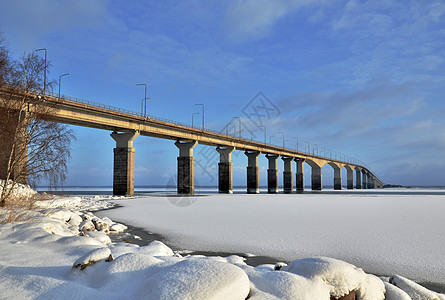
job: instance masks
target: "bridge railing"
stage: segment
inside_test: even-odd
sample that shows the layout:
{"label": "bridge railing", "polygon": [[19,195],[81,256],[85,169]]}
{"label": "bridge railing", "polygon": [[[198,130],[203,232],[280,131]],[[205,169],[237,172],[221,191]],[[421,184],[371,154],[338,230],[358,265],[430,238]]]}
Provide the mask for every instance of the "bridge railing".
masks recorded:
{"label": "bridge railing", "polygon": [[[80,103],[99,108],[124,114],[131,116],[135,116],[139,117],[144,118],[144,114],[133,111],[112,106],[96,102],[65,95],[60,95],[60,98],[66,100],[71,101],[76,103]],[[193,126],[189,124],[168,119],[151,115],[146,115],[145,117],[150,119],[182,126],[189,128],[202,130],[226,136],[237,139],[240,139],[239,135],[226,132],[223,130],[219,130],[221,131],[205,128],[198,126]],[[346,162],[364,166],[375,175],[377,174],[366,164],[354,158],[349,157],[346,160]],[[327,156],[325,151],[322,155],[316,155],[327,159],[332,159],[332,153]],[[303,149],[298,151],[310,155],[315,155],[309,150]],[[47,94],[58,99],[59,95],[53,92],[47,92]],[[270,145],[279,147],[281,146],[270,143],[263,143],[266,145]],[[336,156],[334,160],[337,160]],[[256,142],[260,141],[254,140]]]}

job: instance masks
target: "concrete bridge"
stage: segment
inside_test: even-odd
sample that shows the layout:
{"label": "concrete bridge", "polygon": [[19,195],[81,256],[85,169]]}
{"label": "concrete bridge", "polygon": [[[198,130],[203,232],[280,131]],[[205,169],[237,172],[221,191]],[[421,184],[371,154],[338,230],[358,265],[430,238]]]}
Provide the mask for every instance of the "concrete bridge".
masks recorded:
{"label": "concrete bridge", "polygon": [[312,190],[322,190],[322,167],[328,163],[334,170],[334,190],[342,190],[342,184],[341,171],[344,167],[347,171],[347,189],[354,189],[354,170],[355,172],[355,189],[381,188],[383,184],[372,172],[365,167],[357,164],[310,154],[241,138],[202,128],[193,128],[188,125],[149,116],[145,117],[137,113],[84,100],[64,96],[60,99],[55,95],[47,95],[43,96],[31,95],[36,99],[36,103],[49,104],[54,108],[52,117],[55,121],[67,124],[94,128],[111,131],[110,135],[116,142],[114,153],[113,194],[133,196],[134,192],[134,165],[135,149],[132,142],[139,136],[147,136],[173,140],[179,151],[177,159],[177,192],[183,194],[194,194],[194,162],[193,149],[198,143],[214,147],[220,155],[220,161],[218,165],[218,185],[220,193],[232,193],[233,181],[231,155],[234,150],[243,151],[248,158],[247,173],[247,193],[259,193],[259,177],[258,158],[263,153],[268,160],[268,193],[278,193],[278,170],[277,165],[280,157],[284,165],[283,180],[284,193],[294,193],[294,175],[293,166],[295,166],[295,192],[303,192],[305,185],[303,164],[307,163],[311,168],[311,182]]}

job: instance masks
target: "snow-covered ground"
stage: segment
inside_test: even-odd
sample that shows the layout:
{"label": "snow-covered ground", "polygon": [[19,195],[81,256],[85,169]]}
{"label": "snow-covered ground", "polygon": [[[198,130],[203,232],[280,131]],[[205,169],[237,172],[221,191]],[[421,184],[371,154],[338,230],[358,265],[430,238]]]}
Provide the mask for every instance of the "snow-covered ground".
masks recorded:
{"label": "snow-covered ground", "polygon": [[[332,226],[330,214],[338,214],[342,211],[352,212],[342,206],[347,199],[332,199],[330,205],[324,203],[323,196],[300,195],[250,196],[245,195],[227,196],[214,195],[210,197],[200,197],[189,206],[180,208],[164,197],[151,197],[136,199],[85,197],[58,198],[40,203],[30,220],[24,222],[0,225],[0,299],[247,299],[328,299],[356,293],[358,299],[380,300],[385,299],[445,299],[445,295],[432,292],[399,275],[382,278],[366,273],[360,268],[344,261],[322,256],[324,250],[338,248],[340,244],[325,246],[316,253],[301,255],[303,247],[297,242],[310,244],[310,239],[300,235],[296,228],[323,223],[327,232],[332,232],[331,227],[361,219],[369,225],[375,224],[363,217],[371,213],[364,204],[360,204],[362,218],[336,218],[337,222]],[[144,247],[123,243],[111,243],[107,233],[125,230],[125,226],[107,218],[114,214],[121,220],[128,218],[128,224],[143,226],[152,230],[156,228],[173,242],[191,249],[227,250],[237,252],[249,252],[285,257],[294,253],[289,264],[265,265],[254,267],[246,265],[242,257],[234,255],[226,257],[182,256],[160,242],[155,241]],[[278,240],[291,238],[294,249],[287,254],[283,244],[271,252]],[[269,242],[272,225],[282,230],[278,237]],[[110,201],[125,206],[121,208],[90,213],[97,210],[110,207]],[[438,261],[430,271],[440,275],[439,267],[443,269],[442,261]],[[397,251],[388,250],[386,260],[405,247],[401,245]],[[207,239],[212,233],[224,235],[218,239]],[[149,223],[162,218],[166,219],[153,227]],[[404,256],[407,263],[413,268],[412,258]],[[374,219],[384,221],[387,213]],[[354,237],[350,234],[344,233],[336,236]],[[342,247],[347,254],[349,249],[345,243]],[[426,270],[419,268],[420,274],[428,274]],[[402,218],[393,216],[391,223]],[[354,258],[360,262],[361,252]],[[425,235],[432,237],[430,231],[424,231]],[[418,210],[417,217],[426,213]],[[295,215],[294,219],[288,221],[289,215]],[[388,275],[397,273],[393,269]],[[411,228],[407,228],[404,232],[409,233]],[[296,206],[295,201],[303,202]],[[263,230],[261,239],[259,230]],[[433,205],[433,200],[426,203]],[[410,241],[408,247],[415,243]]]}
{"label": "snow-covered ground", "polygon": [[[309,194],[214,195],[198,197],[193,201],[181,200],[192,204],[183,208],[171,204],[177,200],[165,197],[150,197],[113,201],[124,207],[101,213],[121,222],[148,229],[166,237],[171,244],[183,249],[232,252],[233,253],[251,253],[275,257],[288,261],[298,258],[319,255],[340,259],[361,267],[368,272],[382,275],[395,273],[406,276],[420,282],[428,282],[445,285],[445,196],[398,195],[404,190],[399,190],[393,195],[385,195],[368,194],[359,191],[353,194]],[[406,190],[407,194],[413,190]]]}

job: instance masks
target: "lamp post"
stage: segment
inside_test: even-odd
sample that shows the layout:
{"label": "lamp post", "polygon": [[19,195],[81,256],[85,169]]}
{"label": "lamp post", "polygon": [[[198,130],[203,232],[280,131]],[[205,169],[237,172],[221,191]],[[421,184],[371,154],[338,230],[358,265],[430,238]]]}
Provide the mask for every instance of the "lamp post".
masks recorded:
{"label": "lamp post", "polygon": [[269,136],[269,143],[271,146],[272,142],[271,144],[272,137],[275,137],[273,136]]}
{"label": "lamp post", "polygon": [[202,130],[204,130],[204,104],[195,104],[195,106],[202,106]]}
{"label": "lamp post", "polygon": [[278,134],[281,134],[283,139],[283,149],[285,149],[285,136],[284,132],[278,132]]}
{"label": "lamp post", "polygon": [[46,84],[47,78],[46,80],[47,74],[47,50],[46,48],[43,48],[35,50],[36,52],[40,51],[44,51],[45,53],[44,64],[45,62],[44,71],[44,88],[43,93],[45,96],[46,92]]}
{"label": "lamp post", "polygon": [[[147,101],[147,84],[143,83],[138,83],[140,84],[136,84],[136,86],[145,86],[145,94],[144,99],[143,99],[145,103],[144,110],[144,118],[146,117],[146,113]],[[141,108],[141,115],[142,113],[142,106]]]}
{"label": "lamp post", "polygon": [[239,137],[241,140],[242,134],[241,119],[240,117],[239,117],[233,117],[233,119],[238,119],[239,121]]}
{"label": "lamp post", "polygon": [[323,157],[326,157],[326,148],[325,147],[321,147],[323,151]]}
{"label": "lamp post", "polygon": [[253,139],[253,132],[257,131],[256,130],[252,130],[251,132],[250,130],[251,136],[251,142]]}
{"label": "lamp post", "polygon": [[295,149],[298,153],[299,140],[298,137],[291,137],[295,139],[296,139]]}
{"label": "lamp post", "polygon": [[266,127],[262,125],[258,126],[264,128],[264,142],[266,145],[267,141],[266,128]]}
{"label": "lamp post", "polygon": [[311,142],[307,141],[306,142],[308,146],[308,149],[307,153],[310,154],[310,143]]}
{"label": "lamp post", "polygon": [[197,113],[193,113],[192,116],[192,129],[194,126],[194,116],[200,114],[198,111]]}
{"label": "lamp post", "polygon": [[63,76],[67,76],[72,74],[70,73],[66,73],[59,76],[59,85],[58,100],[60,101],[61,85],[61,79]]}
{"label": "lamp post", "polygon": [[[317,154],[316,155],[318,156],[318,145],[317,144],[313,144],[313,146],[315,146],[317,151],[316,152]],[[313,148],[313,155],[315,155],[315,151],[314,152],[315,148]]]}

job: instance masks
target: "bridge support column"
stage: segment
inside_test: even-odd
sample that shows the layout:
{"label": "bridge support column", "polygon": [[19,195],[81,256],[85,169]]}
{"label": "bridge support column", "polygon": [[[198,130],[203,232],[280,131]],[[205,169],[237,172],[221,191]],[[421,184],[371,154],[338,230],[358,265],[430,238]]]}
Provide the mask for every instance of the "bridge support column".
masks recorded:
{"label": "bridge support column", "polygon": [[312,169],[311,179],[312,183],[312,190],[315,191],[321,191],[322,189],[322,171],[320,166],[316,165],[311,165]]}
{"label": "bridge support column", "polygon": [[353,179],[353,170],[349,167],[346,168],[347,172],[347,189],[352,189],[354,188]]}
{"label": "bridge support column", "polygon": [[370,173],[368,173],[367,176],[367,187],[368,189],[372,189],[373,187],[372,179],[373,179]]}
{"label": "bridge support column", "polygon": [[334,168],[334,190],[342,190],[342,186],[341,169],[339,168]]}
{"label": "bridge support column", "polygon": [[266,154],[266,158],[268,159],[269,163],[269,167],[267,171],[268,177],[268,193],[278,193],[278,174],[277,163],[277,159],[280,155],[274,155]]}
{"label": "bridge support column", "polygon": [[179,156],[177,159],[178,164],[177,167],[177,194],[185,194],[194,195],[194,165],[193,148],[197,145],[197,141],[193,141],[185,142],[176,141],[175,144],[179,149]]}
{"label": "bridge support column", "polygon": [[120,133],[114,132],[110,135],[116,142],[116,148],[114,148],[114,157],[113,180],[113,195],[119,195],[134,196],[134,168],[135,150],[133,147],[133,142],[139,135],[138,131],[131,133]]}
{"label": "bridge support column", "polygon": [[259,193],[259,183],[258,162],[258,157],[260,153],[259,151],[255,151],[251,152],[246,151],[245,154],[248,158],[247,175],[247,193],[251,194],[255,194]]}
{"label": "bridge support column", "polygon": [[218,147],[217,150],[220,155],[220,161],[218,164],[218,175],[219,193],[226,193],[233,194],[233,164],[231,161],[231,155],[235,148],[233,147],[222,148]]}
{"label": "bridge support column", "polygon": [[364,170],[360,171],[362,172],[362,187],[363,189],[367,189],[367,172]]}
{"label": "bridge support column", "polygon": [[303,164],[305,160],[306,159],[299,158],[295,158],[297,170],[296,175],[296,190],[299,194],[300,193],[304,192],[304,171]]}
{"label": "bridge support column", "polygon": [[283,181],[284,193],[293,193],[293,178],[292,167],[292,163],[294,159],[293,157],[282,157],[283,163],[284,161]]}
{"label": "bridge support column", "polygon": [[361,169],[359,168],[355,168],[356,174],[356,189],[361,189],[362,187],[361,176],[362,172],[361,174]]}

